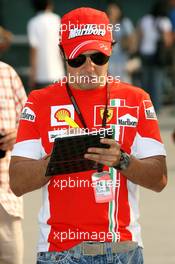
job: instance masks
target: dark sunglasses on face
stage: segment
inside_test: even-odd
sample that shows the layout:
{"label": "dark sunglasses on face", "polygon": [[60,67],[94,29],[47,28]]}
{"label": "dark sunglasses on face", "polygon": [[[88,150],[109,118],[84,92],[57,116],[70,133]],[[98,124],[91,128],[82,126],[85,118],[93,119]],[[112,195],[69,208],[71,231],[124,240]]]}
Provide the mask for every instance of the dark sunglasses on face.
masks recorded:
{"label": "dark sunglasses on face", "polygon": [[66,60],[70,66],[76,68],[82,66],[85,62],[87,57],[90,57],[91,61],[96,64],[96,65],[101,66],[107,63],[110,57],[111,56],[108,56],[100,52],[96,53],[90,54],[81,54],[77,57],[74,59],[66,59]]}

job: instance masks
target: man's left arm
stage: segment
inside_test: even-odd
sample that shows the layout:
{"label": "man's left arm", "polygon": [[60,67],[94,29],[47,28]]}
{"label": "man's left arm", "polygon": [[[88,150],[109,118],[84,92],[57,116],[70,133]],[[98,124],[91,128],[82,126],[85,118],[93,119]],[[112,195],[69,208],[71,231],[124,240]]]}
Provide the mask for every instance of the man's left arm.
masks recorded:
{"label": "man's left arm", "polygon": [[[159,192],[166,186],[167,182],[166,154],[161,138],[159,129],[158,122],[152,103],[148,94],[142,91],[142,97],[140,101],[139,110],[138,123],[136,129],[136,134],[131,146],[127,146],[126,143],[122,145],[122,149],[130,153],[130,157],[127,158],[127,154],[122,154],[120,149],[120,145],[113,139],[101,139],[101,142],[104,143],[109,144],[110,148],[108,149],[103,149],[91,148],[87,150],[91,154],[87,154],[85,157],[101,163],[110,167],[117,167],[125,177],[134,183],[158,192]],[[121,164],[120,167],[116,165]]]}
{"label": "man's left arm", "polygon": [[155,156],[139,160],[132,156],[131,157],[130,164],[127,169],[122,171],[122,174],[135,184],[138,184],[143,187],[150,189],[154,191],[159,192],[166,186],[167,182],[167,173],[166,160],[165,156]]}
{"label": "man's left arm", "polygon": [[[159,192],[166,186],[167,182],[167,175],[166,160],[165,156],[161,155],[154,156],[147,158],[142,159],[138,159],[131,155],[129,164],[127,168],[121,171],[122,175],[124,175],[128,179],[134,183],[149,189]],[[114,167],[118,165],[120,161],[121,156],[120,147],[115,140],[111,139],[101,139],[101,143],[110,144],[110,149],[96,148],[89,148],[87,153],[85,154],[85,158],[92,160],[105,165],[109,167]]]}

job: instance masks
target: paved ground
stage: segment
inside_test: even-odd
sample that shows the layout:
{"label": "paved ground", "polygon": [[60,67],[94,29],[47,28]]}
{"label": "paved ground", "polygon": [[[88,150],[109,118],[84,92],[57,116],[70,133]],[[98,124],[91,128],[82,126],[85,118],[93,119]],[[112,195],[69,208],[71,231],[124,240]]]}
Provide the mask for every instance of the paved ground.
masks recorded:
{"label": "paved ground", "polygon": [[[168,169],[169,179],[167,187],[161,193],[157,193],[141,188],[140,203],[141,215],[142,235],[145,247],[144,252],[145,260],[145,264],[175,264],[175,245],[174,241],[175,231],[175,208],[174,204],[175,198],[175,147],[171,140],[171,132],[175,124],[175,115],[172,115],[173,108],[165,107],[159,117],[162,137],[166,147],[167,153]],[[23,222],[24,232],[25,251],[24,264],[35,264],[35,251],[38,233],[37,216],[40,205],[41,195],[40,191],[36,191],[32,193],[24,196],[25,210],[25,218]]]}

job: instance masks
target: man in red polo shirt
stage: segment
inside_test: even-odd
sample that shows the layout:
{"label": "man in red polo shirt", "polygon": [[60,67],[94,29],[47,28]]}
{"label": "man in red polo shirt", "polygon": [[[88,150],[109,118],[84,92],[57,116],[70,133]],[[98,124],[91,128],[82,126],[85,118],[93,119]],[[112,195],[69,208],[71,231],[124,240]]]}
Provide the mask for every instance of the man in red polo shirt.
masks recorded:
{"label": "man in red polo shirt", "polygon": [[[32,91],[22,112],[16,144],[13,151],[10,169],[11,181],[11,187],[18,196],[42,187],[43,191],[43,205],[39,216],[40,230],[37,263],[93,263],[127,263],[138,264],[143,263],[142,248],[142,242],[140,232],[138,202],[138,185],[159,192],[164,188],[167,182],[165,152],[160,136],[157,119],[149,95],[141,89],[118,81],[118,77],[112,80],[108,75],[108,61],[112,51],[112,41],[111,26],[105,13],[91,8],[79,8],[64,15],[62,19],[60,34],[61,49],[66,63],[67,75],[62,81],[40,90]],[[94,161],[104,166],[102,173],[94,170],[44,177],[55,137],[62,136],[73,127],[78,127],[87,131],[99,130],[103,127],[112,128],[114,132],[113,139],[101,138],[101,142],[109,145],[109,149],[97,148],[89,148],[83,158]],[[99,190],[92,184],[96,176],[103,188]],[[110,189],[102,185],[109,180],[112,184]]]}

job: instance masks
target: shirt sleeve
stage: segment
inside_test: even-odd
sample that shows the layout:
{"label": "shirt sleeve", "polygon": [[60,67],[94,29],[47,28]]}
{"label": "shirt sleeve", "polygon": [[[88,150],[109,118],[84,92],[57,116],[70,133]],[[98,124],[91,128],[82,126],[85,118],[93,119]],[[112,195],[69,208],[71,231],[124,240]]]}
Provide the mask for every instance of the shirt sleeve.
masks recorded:
{"label": "shirt sleeve", "polygon": [[134,31],[134,27],[130,19],[126,18],[124,18],[123,21],[123,32],[124,30],[123,34],[124,36],[128,36],[132,34]]}
{"label": "shirt sleeve", "polygon": [[131,149],[131,154],[140,159],[153,156],[160,155],[166,156],[166,152],[161,138],[158,122],[157,118],[153,105],[149,96],[146,92],[144,95],[141,101],[139,112],[139,116],[138,127],[136,135]]}
{"label": "shirt sleeve", "polygon": [[171,32],[172,30],[172,26],[171,21],[167,18],[164,18],[160,19],[160,23],[159,21],[160,25],[160,29],[164,32]]}
{"label": "shirt sleeve", "polygon": [[34,95],[33,96],[33,92],[31,92],[25,105],[22,111],[19,124],[16,143],[14,147],[12,152],[12,156],[20,156],[35,159],[39,159],[43,157],[46,154],[43,147],[42,148],[40,133],[38,127],[38,121],[37,119],[38,115],[37,106],[37,102]]}
{"label": "shirt sleeve", "polygon": [[12,91],[13,89],[13,94],[15,103],[16,117],[16,124],[18,125],[21,112],[24,105],[27,99],[26,93],[20,78],[19,77],[15,70],[11,67],[10,67],[11,85]]}

